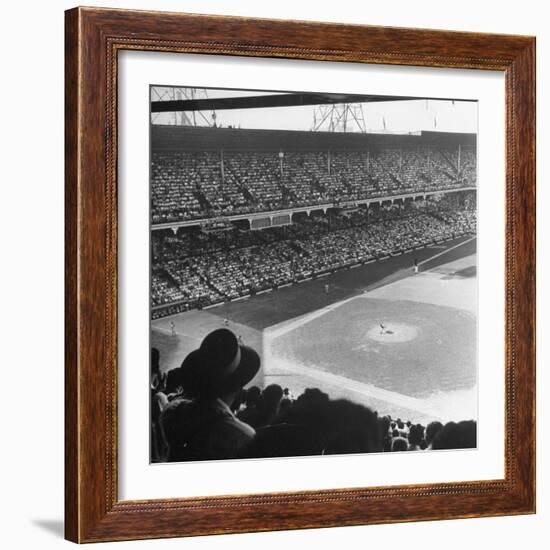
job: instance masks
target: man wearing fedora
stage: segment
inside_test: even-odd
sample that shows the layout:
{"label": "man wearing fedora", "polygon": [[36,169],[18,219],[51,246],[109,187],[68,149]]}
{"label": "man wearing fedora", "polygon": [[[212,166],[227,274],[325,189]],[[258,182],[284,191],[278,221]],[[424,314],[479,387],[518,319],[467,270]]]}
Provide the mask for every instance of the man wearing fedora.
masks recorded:
{"label": "man wearing fedora", "polygon": [[234,458],[254,439],[255,432],[252,427],[236,418],[231,407],[242,388],[250,382],[258,372],[260,367],[260,358],[254,350],[244,345],[240,344],[233,332],[225,327],[212,332],[205,337],[198,349],[191,352],[183,361],[180,374],[184,393],[182,397],[171,402],[162,413],[161,423],[168,446],[168,461],[208,460]]}

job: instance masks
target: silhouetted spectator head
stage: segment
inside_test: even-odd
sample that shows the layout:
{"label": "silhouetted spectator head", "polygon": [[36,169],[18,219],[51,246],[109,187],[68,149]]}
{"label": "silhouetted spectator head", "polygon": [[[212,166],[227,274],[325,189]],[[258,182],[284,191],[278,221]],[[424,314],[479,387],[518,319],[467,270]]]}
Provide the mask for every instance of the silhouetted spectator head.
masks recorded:
{"label": "silhouetted spectator head", "polygon": [[273,384],[266,387],[257,401],[255,406],[249,406],[238,414],[239,418],[253,427],[253,428],[258,429],[273,423],[274,417],[279,413],[279,406],[282,396],[282,389],[278,384]]}
{"label": "silhouetted spectator head", "polygon": [[336,400],[323,399],[319,400],[297,400],[284,415],[279,415],[278,422],[306,427],[316,439],[324,450],[324,454],[365,453],[382,451],[382,438],[378,421],[377,415],[368,408],[344,399]]}
{"label": "silhouetted spectator head", "polygon": [[184,390],[186,394],[193,398],[206,399],[222,398],[236,395],[240,389],[252,380],[259,370],[260,366],[260,359],[257,353],[252,348],[239,344],[238,340],[234,333],[226,328],[222,328],[209,333],[203,340],[199,348],[188,354],[183,363],[181,377]]}
{"label": "silhouetted spectator head", "polygon": [[399,430],[395,428],[396,429],[393,429],[392,433],[392,437],[395,438],[399,437]]}
{"label": "silhouetted spectator head", "polygon": [[286,397],[281,400],[279,407],[279,413],[282,414],[286,413],[292,405],[292,401]]}
{"label": "silhouetted spectator head", "polygon": [[409,446],[408,443],[407,439],[403,437],[395,437],[392,441],[391,450],[392,452],[399,451],[407,451]]}
{"label": "silhouetted spectator head", "polygon": [[328,402],[328,412],[332,421],[332,435],[325,448],[325,454],[360,453],[379,452],[383,450],[381,433],[377,413],[368,408],[344,399]]}
{"label": "silhouetted spectator head", "polygon": [[150,366],[151,374],[155,374],[159,372],[160,370],[160,353],[158,349],[152,346],[151,351],[151,361]]}
{"label": "silhouetted spectator head", "polygon": [[296,403],[323,403],[329,401],[329,395],[317,388],[306,388],[302,394],[296,399]]}
{"label": "silhouetted spectator head", "polygon": [[471,420],[470,421],[452,422],[447,423],[436,435],[432,443],[432,448],[436,450],[449,449],[457,449],[476,448],[477,444],[477,426],[475,421]]}
{"label": "silhouetted spectator head", "polygon": [[183,387],[183,371],[185,360],[180,367],[172,369],[167,372],[166,391],[168,394],[173,393],[178,393]]}
{"label": "silhouetted spectator head", "polygon": [[153,347],[151,350],[150,375],[150,387],[153,392],[164,392],[166,383],[166,374],[160,372],[160,354],[158,349]]}
{"label": "silhouetted spectator head", "polygon": [[381,432],[384,436],[387,435],[390,427],[390,419],[388,416],[384,416],[380,418],[379,417],[379,421]]}
{"label": "silhouetted spectator head", "polygon": [[415,425],[411,425],[408,437],[409,443],[412,446],[420,446],[424,436],[424,430],[423,425],[417,424]]}
{"label": "silhouetted spectator head", "polygon": [[242,405],[246,402],[246,391],[243,387],[237,394],[235,398],[231,407],[234,412],[238,411]]}
{"label": "silhouetted spectator head", "polygon": [[252,386],[245,390],[246,396],[245,400],[247,407],[255,407],[259,401],[261,394],[261,389],[257,386]]}
{"label": "silhouetted spectator head", "polygon": [[443,428],[443,424],[441,422],[437,421],[432,421],[434,422],[429,423],[427,427],[426,426],[425,439],[427,444],[430,445],[439,431]]}
{"label": "silhouetted spectator head", "polygon": [[262,393],[262,397],[263,405],[267,413],[275,414],[278,410],[283,395],[283,391],[280,385],[276,384],[271,384],[266,387]]}

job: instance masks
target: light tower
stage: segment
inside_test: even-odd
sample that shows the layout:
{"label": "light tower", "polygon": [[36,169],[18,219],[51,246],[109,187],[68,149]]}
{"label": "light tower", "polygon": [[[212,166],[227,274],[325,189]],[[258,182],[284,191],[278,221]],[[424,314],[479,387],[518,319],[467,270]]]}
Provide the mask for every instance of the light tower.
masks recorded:
{"label": "light tower", "polygon": [[[154,113],[151,114],[151,120],[152,124],[161,124],[187,126],[214,126],[216,119],[216,113],[213,109],[212,111],[191,111],[187,112],[183,111]],[[167,101],[208,99],[208,93],[206,89],[202,88],[172,87],[155,86],[151,88],[151,101]]]}
{"label": "light tower", "polygon": [[346,132],[355,132],[366,133],[366,125],[362,103],[339,103],[341,104],[319,105],[315,106],[313,117],[313,131]]}

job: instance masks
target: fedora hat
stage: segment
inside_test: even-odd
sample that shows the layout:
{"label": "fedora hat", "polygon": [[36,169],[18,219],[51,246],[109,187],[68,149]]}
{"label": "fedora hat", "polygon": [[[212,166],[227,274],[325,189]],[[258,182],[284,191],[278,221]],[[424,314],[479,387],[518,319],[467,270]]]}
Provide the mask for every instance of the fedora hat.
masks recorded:
{"label": "fedora hat", "polygon": [[182,364],[181,380],[185,393],[192,397],[217,397],[239,390],[252,380],[259,370],[260,366],[260,358],[256,351],[239,343],[234,333],[228,329],[222,328],[209,333],[203,340],[199,348],[189,353]]}

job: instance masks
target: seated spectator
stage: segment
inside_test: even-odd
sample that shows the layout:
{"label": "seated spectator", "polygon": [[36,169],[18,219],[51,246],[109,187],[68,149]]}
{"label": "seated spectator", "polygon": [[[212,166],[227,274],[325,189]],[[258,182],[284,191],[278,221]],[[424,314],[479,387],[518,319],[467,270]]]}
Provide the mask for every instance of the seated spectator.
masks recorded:
{"label": "seated spectator", "polygon": [[252,408],[256,407],[260,399],[261,395],[261,389],[257,386],[252,386],[246,389],[246,395],[245,402],[247,408]]}
{"label": "seated spectator", "polygon": [[289,398],[285,397],[281,400],[279,408],[280,415],[288,411],[292,404],[292,400]]}
{"label": "seated spectator", "polygon": [[391,438],[390,434],[391,418],[388,416],[384,416],[379,419],[380,431],[382,435],[383,439],[383,450],[386,452],[391,450]]}
{"label": "seated spectator", "polygon": [[244,404],[242,408],[237,415],[239,419],[246,423],[250,424],[249,419],[252,415],[256,414],[256,410],[261,397],[261,389],[257,386],[253,386],[245,390]]}
{"label": "seated spectator", "polygon": [[399,436],[392,439],[391,450],[392,452],[403,451],[407,451],[409,447],[408,440],[404,437]]}
{"label": "seated spectator", "polygon": [[414,425],[412,423],[409,427],[408,441],[409,443],[408,451],[412,451],[421,450],[422,440],[423,442],[424,428],[422,425],[418,424]]}
{"label": "seated spectator", "polygon": [[155,391],[163,391],[166,383],[166,374],[161,373],[160,366],[160,353],[158,349],[153,347],[151,350],[150,375],[151,377],[151,389]]}
{"label": "seated spectator", "polygon": [[296,403],[299,404],[308,402],[313,403],[323,403],[329,401],[329,395],[317,388],[306,388],[302,394],[297,398]]}
{"label": "seated spectator", "polygon": [[166,377],[165,392],[166,390],[167,395],[178,395],[182,393],[183,389],[183,383],[182,379],[184,367],[184,363],[179,367],[175,368],[168,371]]}
{"label": "seated spectator", "polygon": [[151,348],[150,378],[150,413],[151,417],[150,434],[150,451],[151,461],[156,462],[162,460],[166,452],[159,425],[159,419],[161,414],[168,402],[166,396],[163,392],[166,381],[166,375],[162,374],[160,368],[160,351],[156,348]]}
{"label": "seated spectator", "polygon": [[363,453],[381,452],[383,449],[382,440],[377,413],[368,408],[344,399],[330,402],[329,410],[330,414],[329,429],[329,435],[325,449],[324,454]]}
{"label": "seated spectator", "polygon": [[253,440],[255,432],[252,427],[236,418],[231,408],[236,397],[244,386],[254,378],[260,367],[260,358],[254,350],[238,343],[236,336],[229,329],[218,329],[207,335],[198,349],[189,354],[182,365],[181,378],[185,396],[170,403],[162,413],[161,421],[168,447],[168,461],[179,461],[236,458],[245,446]]}
{"label": "seated spectator", "polygon": [[245,406],[246,394],[246,390],[242,387],[237,394],[231,406],[231,410],[237,415],[243,406]]}
{"label": "seated spectator", "polygon": [[277,384],[273,384],[268,386],[267,386],[261,394],[256,406],[247,414],[248,410],[244,412],[238,417],[249,424],[256,430],[271,423],[279,411],[279,408],[283,393],[282,387]]}
{"label": "seated spectator", "polygon": [[453,422],[448,422],[436,435],[432,443],[432,449],[436,450],[449,449],[456,449],[477,448],[477,425],[475,421],[470,420],[468,421],[462,421],[457,423]]}
{"label": "seated spectator", "polygon": [[[324,394],[318,390],[309,392],[310,397],[305,399],[298,398],[286,413],[277,418],[277,424],[284,424],[306,428],[309,434],[308,445],[313,441],[317,441],[316,446],[322,450],[322,454],[366,453],[383,451],[381,434],[376,413],[368,408],[344,399],[332,400],[323,398]],[[312,392],[317,398],[311,399]]]}
{"label": "seated spectator", "polygon": [[443,427],[442,423],[438,421],[433,421],[426,427],[425,436],[425,440],[429,449],[435,437],[438,433]]}
{"label": "seated spectator", "polygon": [[261,458],[299,456],[313,456],[323,454],[323,445],[321,440],[307,426],[283,423],[260,428],[257,432],[255,437],[241,454],[241,458]]}

